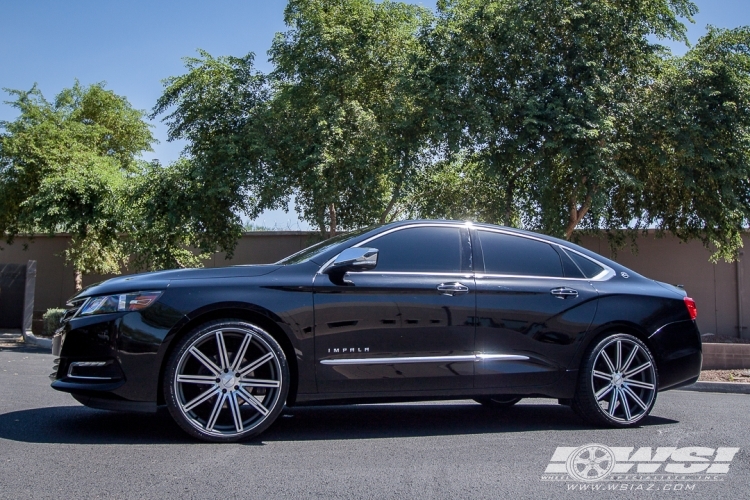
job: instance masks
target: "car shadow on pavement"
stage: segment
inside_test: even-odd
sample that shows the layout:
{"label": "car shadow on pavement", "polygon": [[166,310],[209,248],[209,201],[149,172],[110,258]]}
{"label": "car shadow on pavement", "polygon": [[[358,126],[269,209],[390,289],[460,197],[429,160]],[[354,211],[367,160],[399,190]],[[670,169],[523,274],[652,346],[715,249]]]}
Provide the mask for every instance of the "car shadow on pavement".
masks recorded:
{"label": "car shadow on pavement", "polygon": [[[552,404],[525,403],[503,410],[491,410],[474,403],[436,402],[428,404],[398,404],[296,407],[286,409],[275,423],[259,437],[245,442],[249,445],[260,445],[269,441],[363,439],[525,432],[556,430],[562,431],[588,429],[597,430],[582,422],[568,407]],[[180,430],[164,409],[154,414],[119,413],[91,409],[80,406],[65,406],[22,410],[0,415],[0,439],[38,443],[108,444],[175,444],[198,443]],[[641,425],[645,427],[674,424],[678,421],[650,415]]]}

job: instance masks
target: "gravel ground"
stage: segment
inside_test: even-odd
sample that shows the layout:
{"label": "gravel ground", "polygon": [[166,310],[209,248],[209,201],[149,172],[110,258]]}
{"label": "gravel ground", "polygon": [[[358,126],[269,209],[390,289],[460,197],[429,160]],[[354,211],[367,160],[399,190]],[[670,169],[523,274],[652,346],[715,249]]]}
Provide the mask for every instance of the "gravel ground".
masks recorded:
{"label": "gravel ground", "polygon": [[703,334],[702,339],[703,343],[725,343],[746,344],[750,344],[750,339],[711,334]]}
{"label": "gravel ground", "polygon": [[725,382],[746,383],[750,383],[750,370],[744,369],[742,370],[706,370],[702,371],[699,381],[714,382]]}

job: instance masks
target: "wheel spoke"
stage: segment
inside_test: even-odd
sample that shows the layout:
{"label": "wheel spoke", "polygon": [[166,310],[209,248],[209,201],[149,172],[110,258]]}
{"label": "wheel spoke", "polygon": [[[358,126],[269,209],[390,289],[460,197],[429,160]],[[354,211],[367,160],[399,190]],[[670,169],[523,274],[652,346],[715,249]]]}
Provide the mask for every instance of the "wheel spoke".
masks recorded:
{"label": "wheel spoke", "polygon": [[618,390],[618,394],[620,399],[622,403],[626,418],[627,421],[631,421],[632,417],[628,401],[627,400],[626,396],[622,390]]}
{"label": "wheel spoke", "polygon": [[239,375],[243,378],[246,374],[251,372],[267,362],[274,358],[274,353],[269,352],[254,362],[239,371]]}
{"label": "wheel spoke", "polygon": [[609,384],[595,394],[595,397],[597,401],[598,401],[604,398],[614,387],[612,384]]}
{"label": "wheel spoke", "polygon": [[628,369],[632,363],[636,356],[640,348],[637,344],[634,344],[633,350],[631,352],[624,364],[621,370],[623,372],[627,372]]}
{"label": "wheel spoke", "polygon": [[624,374],[624,378],[629,378],[636,374],[637,374],[643,371],[652,366],[652,363],[649,361],[638,367]]}
{"label": "wheel spoke", "polygon": [[223,393],[220,394],[215,403],[211,414],[205,428],[210,431],[213,429],[220,414],[225,401],[227,397],[227,395]]}
{"label": "wheel spoke", "polygon": [[611,381],[613,377],[609,374],[596,370],[593,371],[593,376],[602,379],[609,381]]}
{"label": "wheel spoke", "polygon": [[623,390],[641,407],[644,411],[647,410],[647,406],[630,388],[626,385]]}
{"label": "wheel spoke", "polygon": [[187,375],[181,374],[177,376],[177,382],[184,383],[214,385],[217,380],[215,376],[197,375]]}
{"label": "wheel spoke", "polygon": [[650,384],[647,382],[642,382],[639,380],[635,380],[625,379],[625,385],[641,388],[639,389],[647,389],[651,391],[653,391],[656,386],[654,384]]}
{"label": "wheel spoke", "polygon": [[621,368],[622,364],[622,343],[619,339],[616,343],[616,369],[618,372]]}
{"label": "wheel spoke", "polygon": [[242,386],[252,387],[267,388],[275,388],[280,387],[280,382],[276,380],[257,379],[251,378],[246,379],[241,379],[240,384]]}
{"label": "wheel spoke", "polygon": [[610,415],[610,416],[614,417],[614,414],[618,397],[618,389],[615,387],[610,398],[610,403],[608,411]]}
{"label": "wheel spoke", "polygon": [[242,432],[243,428],[243,424],[240,410],[236,392],[232,392],[229,396],[228,399],[235,426],[237,432]]}
{"label": "wheel spoke", "polygon": [[221,370],[226,370],[229,368],[229,364],[228,355],[223,334],[224,333],[218,330],[215,334],[217,344],[217,348],[221,365]]}
{"label": "wheel spoke", "polygon": [[252,334],[248,333],[245,336],[232,364],[230,369],[233,371],[237,371],[241,364],[247,350],[252,340]]}
{"label": "wheel spoke", "polygon": [[193,347],[188,351],[197,359],[208,369],[215,375],[219,375],[221,373],[221,369],[210,359],[202,352],[195,347]]}
{"label": "wheel spoke", "polygon": [[264,416],[268,414],[268,410],[251,394],[244,389],[244,387],[240,387],[239,392],[240,396],[251,406]]}
{"label": "wheel spoke", "polygon": [[617,370],[615,368],[606,351],[602,350],[600,354],[602,358],[605,362],[610,370],[610,372],[614,374]]}
{"label": "wheel spoke", "polygon": [[189,402],[184,405],[184,409],[186,412],[191,410],[204,402],[209,399],[213,396],[219,393],[219,386],[215,386],[207,390]]}

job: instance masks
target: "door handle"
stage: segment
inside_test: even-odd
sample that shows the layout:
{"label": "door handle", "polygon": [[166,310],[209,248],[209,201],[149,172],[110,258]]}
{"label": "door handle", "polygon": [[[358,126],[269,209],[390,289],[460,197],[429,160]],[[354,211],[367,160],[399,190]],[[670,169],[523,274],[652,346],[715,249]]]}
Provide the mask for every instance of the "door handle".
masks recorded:
{"label": "door handle", "polygon": [[551,290],[550,293],[554,296],[561,299],[574,298],[578,297],[578,291],[574,289],[566,287],[556,288]]}
{"label": "door handle", "polygon": [[463,294],[469,292],[469,288],[461,283],[457,282],[453,283],[443,283],[437,286],[437,290],[440,294],[444,295],[453,296],[457,294]]}

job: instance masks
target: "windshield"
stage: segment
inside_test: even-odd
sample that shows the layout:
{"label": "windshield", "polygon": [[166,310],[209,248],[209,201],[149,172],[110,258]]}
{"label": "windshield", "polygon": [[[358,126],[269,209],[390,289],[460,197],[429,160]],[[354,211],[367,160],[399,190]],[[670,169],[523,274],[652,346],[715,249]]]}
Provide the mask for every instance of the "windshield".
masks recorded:
{"label": "windshield", "polygon": [[314,260],[315,256],[320,255],[336,245],[359,236],[374,228],[371,226],[342,234],[315,244],[277,262],[274,264],[281,265],[288,265],[300,263],[309,260]]}

